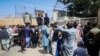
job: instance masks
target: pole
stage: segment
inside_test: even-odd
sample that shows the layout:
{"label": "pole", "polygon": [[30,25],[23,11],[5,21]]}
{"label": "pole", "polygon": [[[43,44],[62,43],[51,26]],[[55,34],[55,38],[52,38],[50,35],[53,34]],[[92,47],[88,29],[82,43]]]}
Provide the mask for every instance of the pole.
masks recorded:
{"label": "pole", "polygon": [[36,17],[36,6],[34,11],[35,13],[35,19]]}
{"label": "pole", "polygon": [[15,17],[17,17],[17,9],[15,4]]}
{"label": "pole", "polygon": [[24,14],[26,11],[26,6],[24,6]]}

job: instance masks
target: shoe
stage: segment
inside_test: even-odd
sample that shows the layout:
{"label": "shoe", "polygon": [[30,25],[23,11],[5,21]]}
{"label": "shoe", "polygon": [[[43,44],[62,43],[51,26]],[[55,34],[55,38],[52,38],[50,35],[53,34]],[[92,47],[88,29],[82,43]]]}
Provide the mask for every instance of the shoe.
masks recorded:
{"label": "shoe", "polygon": [[25,49],[22,51],[27,51]]}
{"label": "shoe", "polygon": [[23,51],[20,52],[23,53]]}
{"label": "shoe", "polygon": [[9,51],[11,47],[9,47],[7,51]]}

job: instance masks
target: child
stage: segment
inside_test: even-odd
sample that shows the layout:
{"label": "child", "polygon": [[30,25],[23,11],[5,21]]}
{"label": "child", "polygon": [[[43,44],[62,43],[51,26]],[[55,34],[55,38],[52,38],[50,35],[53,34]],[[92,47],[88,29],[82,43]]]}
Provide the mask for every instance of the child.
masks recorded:
{"label": "child", "polygon": [[80,40],[77,45],[79,47],[75,50],[74,51],[74,55],[72,56],[88,56],[87,49],[82,46],[84,46],[82,42]]}

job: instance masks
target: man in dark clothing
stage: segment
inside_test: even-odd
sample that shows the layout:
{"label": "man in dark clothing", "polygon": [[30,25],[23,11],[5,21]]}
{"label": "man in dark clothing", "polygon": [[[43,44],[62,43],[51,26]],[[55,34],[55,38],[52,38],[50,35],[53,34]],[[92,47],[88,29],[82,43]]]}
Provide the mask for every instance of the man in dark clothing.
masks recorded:
{"label": "man in dark clothing", "polygon": [[33,25],[31,28],[32,32],[32,36],[31,39],[33,47],[34,48],[36,48],[38,43],[37,31],[35,27]]}
{"label": "man in dark clothing", "polygon": [[24,30],[25,32],[26,43],[26,47],[29,48],[31,43],[31,37],[32,31],[30,27],[31,26],[26,26]]}
{"label": "man in dark clothing", "polygon": [[84,48],[84,45],[82,41],[79,41],[77,44],[78,48],[74,50],[74,55],[72,56],[88,56],[88,53],[86,48]]}
{"label": "man in dark clothing", "polygon": [[89,21],[86,26],[85,24],[83,31],[85,35],[86,33],[87,35],[87,33],[91,28],[91,23]]}
{"label": "man in dark clothing", "polygon": [[49,18],[46,13],[44,19],[44,25],[45,23],[48,27],[49,23]]}
{"label": "man in dark clothing", "polygon": [[58,33],[60,32],[56,29],[54,29],[54,31],[52,41],[54,42],[58,40],[59,38]]}
{"label": "man in dark clothing", "polygon": [[93,27],[87,34],[88,45],[87,50],[88,48],[88,54],[89,52],[90,56],[98,56],[99,55],[100,45],[100,37],[99,39],[100,35],[100,30],[97,26],[96,28],[97,24],[95,23],[92,24]]}
{"label": "man in dark clothing", "polygon": [[89,22],[88,21],[87,25],[85,25],[83,29],[83,35],[84,33],[83,38],[83,39],[85,47],[87,47],[88,44],[87,43],[86,35],[89,31],[91,28],[91,23]]}
{"label": "man in dark clothing", "polygon": [[57,44],[57,42],[59,38],[59,33],[58,29],[55,29],[56,28],[57,28],[55,25],[53,32],[52,41],[51,45],[52,43],[52,52],[53,56],[56,56]]}
{"label": "man in dark clothing", "polygon": [[43,19],[42,19],[40,14],[39,13],[37,18],[36,18],[38,26],[41,26],[43,23]]}
{"label": "man in dark clothing", "polygon": [[25,38],[26,40],[24,28],[26,27],[22,26],[19,28],[21,28],[18,35],[19,37],[21,48],[20,52],[21,50],[22,54],[24,50],[25,52],[25,50],[26,43]]}

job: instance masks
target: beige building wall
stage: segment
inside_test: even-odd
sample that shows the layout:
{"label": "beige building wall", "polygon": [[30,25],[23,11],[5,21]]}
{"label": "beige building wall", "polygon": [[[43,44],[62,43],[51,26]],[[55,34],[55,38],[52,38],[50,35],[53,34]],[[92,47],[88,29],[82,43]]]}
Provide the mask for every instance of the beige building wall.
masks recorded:
{"label": "beige building wall", "polygon": [[[19,25],[24,25],[23,19],[21,18],[16,18],[12,17],[14,18],[11,17],[10,18],[6,18],[0,19],[0,25],[16,25],[21,24]],[[35,19],[32,19],[32,25],[37,25],[37,23]]]}

